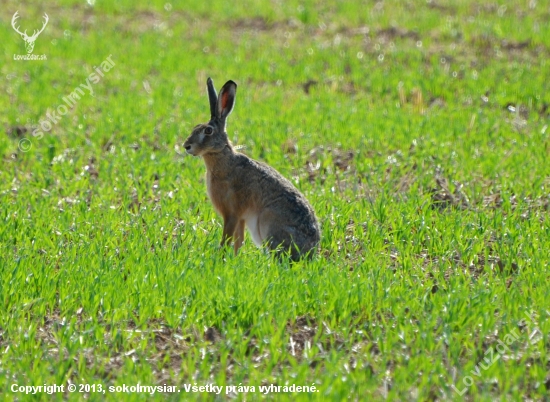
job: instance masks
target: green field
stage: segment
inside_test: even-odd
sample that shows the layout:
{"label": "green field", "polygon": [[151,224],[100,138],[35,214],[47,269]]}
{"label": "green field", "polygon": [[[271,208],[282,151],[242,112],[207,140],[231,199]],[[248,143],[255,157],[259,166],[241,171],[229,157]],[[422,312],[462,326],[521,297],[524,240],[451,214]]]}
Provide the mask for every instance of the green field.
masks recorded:
{"label": "green field", "polygon": [[[310,0],[149,2],[91,0],[28,2],[5,0],[1,3],[0,126],[0,396],[1,400],[260,400],[484,400],[549,400],[550,391],[550,6],[543,0],[314,1]],[[250,157],[266,162],[290,179],[311,201],[323,229],[319,253],[311,260],[292,264],[272,258],[247,239],[238,256],[219,250],[223,224],[206,195],[204,161],[185,154],[182,144],[195,125],[209,120],[206,80],[210,75],[219,89],[229,78],[238,83],[237,103],[228,123],[229,139]],[[33,52],[47,60],[15,60],[13,55],[26,55],[25,43],[10,24],[16,10],[21,31],[39,29],[45,12],[50,22],[36,40]],[[139,385],[177,386],[175,393],[113,392],[108,388]],[[26,395],[19,386],[64,385],[63,393]],[[52,115],[78,87],[83,94],[61,115]],[[221,394],[185,390],[192,386],[223,386]],[[283,386],[315,386],[315,392],[283,392]],[[281,392],[260,394],[260,386],[280,386]],[[114,65],[102,71],[102,63],[110,56]]]}

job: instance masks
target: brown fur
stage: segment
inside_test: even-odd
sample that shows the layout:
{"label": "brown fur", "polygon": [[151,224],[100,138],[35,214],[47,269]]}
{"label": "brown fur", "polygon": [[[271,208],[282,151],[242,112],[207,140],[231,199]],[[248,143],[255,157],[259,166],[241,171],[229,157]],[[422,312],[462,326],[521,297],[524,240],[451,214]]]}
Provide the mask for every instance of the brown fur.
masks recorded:
{"label": "brown fur", "polygon": [[[313,210],[307,200],[289,181],[268,165],[258,162],[235,150],[229,141],[225,129],[225,120],[233,108],[236,92],[236,85],[231,81],[225,84],[217,98],[210,78],[208,82],[212,116],[208,123],[196,126],[184,145],[188,153],[203,157],[206,165],[207,190],[214,207],[224,220],[223,236],[221,242],[222,247],[233,239],[235,254],[244,242],[244,227],[247,226],[256,244],[266,244],[270,249],[288,253],[295,260],[315,250],[320,240],[320,229]],[[213,133],[205,134],[211,128]]]}

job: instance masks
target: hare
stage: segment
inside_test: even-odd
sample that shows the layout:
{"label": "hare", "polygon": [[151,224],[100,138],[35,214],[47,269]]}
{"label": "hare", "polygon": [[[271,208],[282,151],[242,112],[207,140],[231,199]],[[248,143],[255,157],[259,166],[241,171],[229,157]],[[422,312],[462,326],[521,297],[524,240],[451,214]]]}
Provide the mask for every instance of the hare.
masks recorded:
{"label": "hare", "polygon": [[283,253],[288,253],[293,261],[314,252],[320,240],[320,228],[312,207],[301,193],[285,178],[273,168],[236,151],[228,139],[225,129],[227,119],[235,104],[237,84],[230,80],[222,87],[218,97],[211,78],[207,78],[207,85],[211,117],[208,123],[197,125],[183,145],[187,153],[194,156],[201,156],[204,160],[206,167],[207,192],[217,212],[222,216],[224,223],[221,244],[222,248],[233,239],[235,255],[244,242],[244,229],[246,225],[256,246],[266,245],[271,250],[275,250],[279,256]]}

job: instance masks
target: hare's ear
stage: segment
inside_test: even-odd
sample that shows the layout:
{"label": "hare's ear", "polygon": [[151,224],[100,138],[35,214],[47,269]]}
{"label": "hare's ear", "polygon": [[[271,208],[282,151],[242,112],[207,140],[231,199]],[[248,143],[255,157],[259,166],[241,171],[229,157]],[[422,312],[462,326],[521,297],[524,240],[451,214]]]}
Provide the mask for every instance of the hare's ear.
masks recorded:
{"label": "hare's ear", "polygon": [[217,102],[218,98],[217,95],[212,79],[209,77],[207,80],[207,85],[209,101],[211,114],[211,118],[215,118],[217,113],[216,114]]}
{"label": "hare's ear", "polygon": [[217,108],[217,116],[222,119],[225,119],[231,112],[233,108],[235,103],[236,91],[237,87],[236,83],[230,80],[224,85],[220,91],[218,99]]}

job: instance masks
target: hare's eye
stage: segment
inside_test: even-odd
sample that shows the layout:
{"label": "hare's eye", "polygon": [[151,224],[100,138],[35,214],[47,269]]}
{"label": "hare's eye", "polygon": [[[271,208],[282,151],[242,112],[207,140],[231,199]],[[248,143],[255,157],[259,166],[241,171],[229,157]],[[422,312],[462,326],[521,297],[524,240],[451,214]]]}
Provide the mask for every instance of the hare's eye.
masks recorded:
{"label": "hare's eye", "polygon": [[214,132],[213,131],[212,127],[206,127],[205,132],[205,134],[210,135]]}

